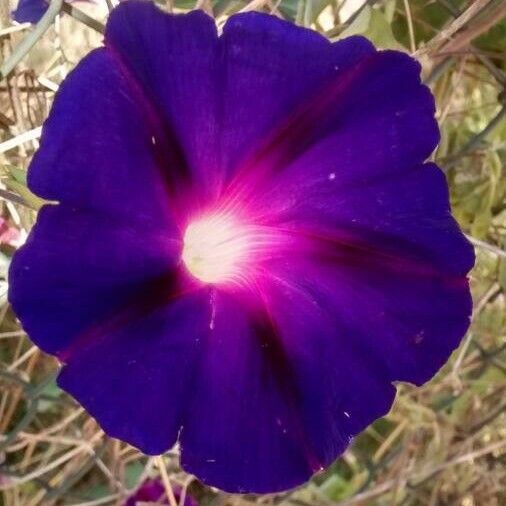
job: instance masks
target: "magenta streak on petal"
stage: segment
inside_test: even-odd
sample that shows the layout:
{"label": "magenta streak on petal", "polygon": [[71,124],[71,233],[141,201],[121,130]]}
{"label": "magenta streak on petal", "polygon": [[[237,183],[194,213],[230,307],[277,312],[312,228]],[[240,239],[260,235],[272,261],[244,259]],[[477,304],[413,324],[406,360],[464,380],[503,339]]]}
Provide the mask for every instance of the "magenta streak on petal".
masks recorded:
{"label": "magenta streak on petal", "polygon": [[194,283],[190,283],[179,267],[167,272],[165,276],[161,276],[143,283],[132,300],[117,308],[110,314],[86,329],[72,340],[70,345],[56,354],[57,358],[64,363],[69,362],[73,356],[92,346],[111,335],[115,335],[118,330],[125,328],[143,319],[158,309],[167,305],[181,296],[202,288]]}
{"label": "magenta streak on petal", "polygon": [[[393,252],[385,251],[371,245],[372,232],[367,229],[368,240],[362,238],[359,230],[352,233],[338,232],[334,231],[330,234],[323,230],[314,229],[309,230],[298,226],[292,233],[296,239],[297,248],[292,249],[292,253],[297,256],[304,255],[317,261],[323,261],[356,262],[365,260],[372,265],[379,265],[411,275],[425,277],[443,277],[454,282],[456,286],[460,286],[462,282],[467,282],[467,278],[463,276],[441,273],[443,272],[424,260],[419,259],[419,248],[413,247],[413,256],[409,257],[406,253],[398,255]],[[398,245],[404,241],[396,237],[390,239]],[[380,239],[388,241],[382,233]],[[405,252],[410,245],[406,244]]]}
{"label": "magenta streak on petal", "polygon": [[362,60],[344,74],[339,73],[336,78],[331,79],[306,100],[300,108],[272,132],[258,149],[242,163],[235,176],[226,189],[224,201],[225,209],[234,208],[239,201],[244,205],[261,183],[275,171],[287,166],[289,162],[301,155],[308,147],[314,143],[325,130],[330,111],[334,117],[347,92],[349,92],[356,80],[368,70],[371,63],[375,61],[376,53]]}
{"label": "magenta streak on petal", "polygon": [[177,222],[181,222],[180,210],[182,206],[181,202],[190,190],[191,180],[191,174],[184,154],[177,140],[172,127],[164,120],[163,115],[159,114],[155,105],[150,99],[149,94],[145,92],[142,85],[137,79],[124,60],[121,54],[106,39],[106,49],[114,58],[118,67],[129,86],[134,99],[139,103],[145,112],[146,121],[152,131],[153,149],[167,195],[170,208]]}
{"label": "magenta streak on petal", "polygon": [[451,288],[456,290],[466,288],[469,283],[467,277],[451,274],[441,272],[430,265],[426,263],[410,259],[406,257],[400,257],[374,249],[369,248],[363,244],[358,246],[356,241],[352,244],[345,245],[341,243],[337,246],[335,242],[326,240],[316,239],[324,248],[318,248],[318,242],[313,255],[313,259],[321,265],[330,264],[336,265],[338,264],[344,268],[348,265],[351,266],[357,266],[369,264],[375,265],[375,268],[400,273],[407,276],[412,276],[422,278],[430,278],[440,281],[447,289]]}
{"label": "magenta streak on petal", "polygon": [[312,473],[321,470],[324,465],[318,458],[314,450],[302,421],[301,413],[302,407],[302,397],[297,384],[296,375],[291,365],[291,361],[284,348],[280,332],[274,319],[269,310],[266,296],[262,293],[262,289],[257,287],[260,291],[258,295],[262,302],[263,307],[250,311],[252,328],[258,339],[258,344],[265,360],[268,370],[274,374],[281,393],[292,416],[291,422],[295,430],[295,436],[304,452],[307,463]]}
{"label": "magenta streak on petal", "polygon": [[[259,359],[256,366],[250,369],[251,361],[242,365],[253,375],[247,382],[257,385],[260,389],[268,388],[270,394],[281,404],[277,410],[281,417],[278,423],[286,425],[288,431],[283,433],[281,438],[288,446],[293,445],[301,459],[297,464],[305,468],[304,473],[308,476],[321,469],[324,464],[315,451],[304,421],[301,385],[291,359],[289,343],[282,339],[282,330],[278,325],[267,304],[267,299],[262,292],[262,286],[267,286],[261,281],[251,286],[247,290],[236,293],[230,298],[221,289],[216,291],[219,299],[230,310],[225,300],[234,301],[234,313],[244,316],[247,332],[243,337],[245,341],[237,340],[235,335],[223,335],[210,325],[200,352],[200,365],[196,367],[197,373],[193,376],[194,388],[188,389],[198,393],[194,401],[200,405],[199,398],[203,395],[206,403],[211,402],[219,390],[219,402],[230,403],[234,395],[228,388],[223,389],[214,384],[215,378],[206,378],[209,357],[213,355],[220,363],[220,353],[215,351],[227,347],[240,347],[239,351],[231,352],[235,356],[252,353]],[[193,410],[187,410],[182,418],[181,440],[183,465],[189,465],[188,460],[193,461],[189,454],[194,456],[195,448],[191,442],[195,436],[196,423]],[[223,458],[229,458],[234,461],[234,450],[221,446],[222,440],[218,438],[217,448],[212,440],[204,442],[205,446],[213,448],[207,456],[212,457],[216,451],[220,456],[220,467],[224,464]],[[235,314],[227,316],[218,314],[218,326],[226,325],[224,319],[235,320]],[[232,414],[231,431],[243,430],[235,426],[237,421]],[[256,402],[255,398],[244,399],[243,408]],[[216,423],[216,418],[221,419],[218,409],[210,423]],[[262,436],[257,433],[252,436],[253,440],[262,441]],[[257,427],[253,421],[252,431],[262,431],[262,427]],[[202,474],[199,478],[206,483],[209,478]],[[237,362],[229,367],[237,369]],[[224,377],[228,377],[228,372],[222,372]],[[211,385],[210,390],[206,388],[207,382]],[[264,407],[269,413],[269,406]],[[203,457],[198,455],[197,460]]]}

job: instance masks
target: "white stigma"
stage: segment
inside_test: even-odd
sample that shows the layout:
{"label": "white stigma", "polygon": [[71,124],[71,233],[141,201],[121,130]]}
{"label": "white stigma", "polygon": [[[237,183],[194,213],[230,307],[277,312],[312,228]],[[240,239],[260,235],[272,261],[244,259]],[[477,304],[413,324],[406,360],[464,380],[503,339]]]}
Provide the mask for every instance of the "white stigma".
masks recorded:
{"label": "white stigma", "polygon": [[182,258],[188,271],[196,278],[203,282],[213,284],[232,282],[237,281],[245,277],[246,265],[251,256],[254,243],[255,235],[253,228],[239,223],[227,214],[216,214],[203,217],[189,224],[184,235],[184,242]]}

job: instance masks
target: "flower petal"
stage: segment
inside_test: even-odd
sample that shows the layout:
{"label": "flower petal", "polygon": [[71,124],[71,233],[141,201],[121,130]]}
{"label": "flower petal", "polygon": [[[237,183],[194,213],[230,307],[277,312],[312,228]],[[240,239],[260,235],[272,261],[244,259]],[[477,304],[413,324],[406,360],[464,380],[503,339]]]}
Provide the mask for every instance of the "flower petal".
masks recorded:
{"label": "flower petal", "polygon": [[222,140],[222,162],[229,173],[236,169],[237,165],[264,145],[304,101],[315,96],[329,80],[337,80],[362,60],[375,53],[375,48],[363,37],[352,37],[332,44],[320,34],[266,14],[250,12],[232,16],[225,25],[220,41],[223,53],[222,89],[226,99],[223,105]]}
{"label": "flower petal", "polygon": [[329,108],[320,108],[320,97],[305,105],[255,159],[255,164],[246,167],[227,197],[232,202],[239,201],[242,207],[248,207],[248,214],[257,221],[303,233],[330,237],[335,240],[402,257],[416,258],[425,263],[465,276],[474,263],[474,254],[451,215],[446,181],[443,174],[435,165],[422,163],[436,146],[439,136],[437,124],[434,118],[434,101],[429,90],[420,83],[420,67],[415,61],[402,53],[387,51],[374,54],[349,71],[327,90],[335,97]]}
{"label": "flower petal", "polygon": [[[328,316],[318,309],[312,310],[307,301],[292,295],[284,299],[284,307],[255,307],[218,292],[214,300],[215,306],[212,329],[205,338],[197,381],[193,390],[189,412],[181,433],[182,464],[187,471],[194,473],[203,481],[230,492],[251,492],[260,493],[284,490],[300,484],[334,460],[348,445],[351,437],[373,420],[387,411],[393,399],[394,389],[381,375],[382,369],[365,355],[356,352],[350,340],[339,337]],[[346,408],[354,413],[353,423],[349,422],[343,413]],[[280,315],[279,309],[289,312]]]}
{"label": "flower petal", "polygon": [[[278,212],[274,211],[271,219],[280,226],[290,228],[294,233],[358,247],[369,251],[383,253],[401,259],[417,261],[422,265],[429,265],[441,272],[464,277],[474,264],[474,250],[460,230],[450,211],[448,189],[444,175],[436,165],[429,163],[377,177],[355,177],[353,169],[342,171],[333,179],[317,171],[305,181],[300,178],[287,182],[282,192],[280,188],[265,196],[271,204],[271,211],[279,203]],[[320,166],[324,167],[332,156],[321,154]],[[318,169],[318,161],[312,166]],[[289,198],[291,205],[286,205]]]}
{"label": "flower petal", "polygon": [[59,201],[80,209],[89,209],[111,215],[128,223],[135,222],[142,226],[158,230],[164,227],[173,227],[172,209],[169,208],[167,168],[161,162],[152,140],[158,133],[157,126],[149,109],[136,89],[124,74],[109,51],[102,48],[92,52],[83,60],[61,85],[50,114],[44,125],[40,148],[34,156],[28,174],[28,183],[31,190],[45,199]]}
{"label": "flower petal", "polygon": [[108,332],[103,337],[73,357],[63,369],[58,379],[58,384],[77,399],[97,420],[109,435],[130,443],[147,454],[154,455],[162,453],[174,445],[181,427],[183,418],[187,413],[187,400],[193,386],[193,376],[202,334],[208,329],[211,310],[207,290],[178,299],[145,315],[137,321]]}
{"label": "flower petal", "polygon": [[218,39],[213,20],[200,11],[178,16],[168,16],[150,3],[131,1],[118,7],[111,15],[106,32],[106,45],[121,61],[163,117],[164,128],[171,132],[184,154],[174,184],[180,193],[193,181],[193,191],[201,193],[200,199],[214,197],[227,178],[244,158],[257,150],[304,99],[314,96],[328,79],[338,76],[376,50],[365,38],[355,37],[333,44],[320,35],[271,16],[252,12],[232,16],[225,25],[223,35]]}
{"label": "flower petal", "polygon": [[421,384],[434,375],[458,344],[469,324],[471,302],[467,280],[376,253],[349,248],[316,247],[309,240],[307,251],[292,251],[289,260],[272,262],[266,280],[260,283],[263,305],[259,308],[219,292],[215,295],[212,330],[204,339],[198,378],[194,386],[189,412],[181,433],[182,463],[187,471],[197,474],[203,481],[231,492],[272,492],[294,487],[333,461],[348,445],[352,437],[389,410],[395,394],[393,381],[406,381]]}
{"label": "flower petal", "polygon": [[[228,199],[236,199],[239,192],[242,201],[251,202],[257,215],[264,212],[274,216],[277,209],[284,210],[293,203],[308,198],[304,192],[310,191],[310,203],[321,196],[324,201],[339,192],[339,185],[354,184],[358,186],[420,165],[433,151],[439,139],[439,131],[434,116],[434,100],[428,88],[420,83],[420,66],[415,60],[400,52],[384,51],[368,55],[336,76],[329,78],[319,90],[296,107],[290,116],[280,123],[265,142],[263,147],[244,163],[228,190]],[[285,191],[287,185],[296,192]]]}
{"label": "flower petal", "polygon": [[[164,13],[151,2],[132,1],[119,5],[112,13],[107,24],[105,45],[112,52],[132,81],[138,83],[139,88],[157,113],[161,130],[172,139],[172,148],[179,148],[179,158],[169,169],[174,194],[180,195],[194,181],[193,190],[202,192],[208,197],[217,191],[220,173],[216,143],[219,133],[217,122],[219,118],[218,111],[217,78],[219,65],[218,56],[218,38],[214,20],[201,11],[194,11],[186,15],[170,16]],[[161,143],[163,138],[156,140]]]}
{"label": "flower petal", "polygon": [[133,317],[136,311],[146,311],[145,306],[160,304],[178,292],[177,280],[173,278],[173,270],[179,261],[181,246],[178,242],[170,239],[171,233],[165,234],[140,229],[137,224],[124,222],[102,214],[76,210],[66,205],[45,205],[39,213],[37,221],[26,243],[14,256],[9,272],[9,298],[14,310],[33,341],[46,352],[59,355],[63,361],[83,346],[100,337],[97,332],[107,322],[119,325]]}
{"label": "flower petal", "polygon": [[[382,365],[384,381],[406,381],[419,385],[430,379],[445,362],[456,347],[469,326],[472,306],[468,280],[464,276],[445,271],[439,271],[430,265],[385,254],[378,250],[365,249],[330,242],[316,243],[310,238],[304,255],[293,250],[290,262],[274,261],[270,267],[274,282],[265,292],[268,305],[279,321],[279,327],[293,334],[304,327],[302,319],[314,320],[310,315],[318,310],[327,315],[325,319],[333,329],[337,347],[342,339],[352,341],[355,351]],[[311,335],[308,328],[299,335]],[[295,309],[289,309],[292,302]]]}
{"label": "flower petal", "polygon": [[48,9],[48,0],[19,0],[16,10],[13,11],[12,14],[13,19],[19,23],[37,23],[42,17]]}

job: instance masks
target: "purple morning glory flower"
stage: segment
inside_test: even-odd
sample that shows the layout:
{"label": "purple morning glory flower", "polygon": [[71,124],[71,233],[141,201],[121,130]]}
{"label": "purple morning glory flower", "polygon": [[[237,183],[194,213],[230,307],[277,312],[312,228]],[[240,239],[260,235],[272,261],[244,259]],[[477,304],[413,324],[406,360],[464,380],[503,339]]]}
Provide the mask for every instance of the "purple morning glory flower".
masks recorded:
{"label": "purple morning glory flower", "polygon": [[[50,0],[19,0],[16,10],[11,13],[14,20],[20,23],[36,23],[40,20],[47,10],[49,6]],[[77,0],[66,0],[70,3]],[[84,1],[97,1],[95,0],[81,0]]]}
{"label": "purple morning glory flower", "polygon": [[58,204],[44,206],[25,246],[14,257],[10,272],[10,301],[29,335],[37,345],[63,362],[58,384],[85,406],[108,434],[133,444],[147,454],[161,454],[179,440],[183,467],[206,483],[232,492],[271,492],[298,486],[344,451],[353,436],[390,409],[395,393],[394,381],[424,384],[445,362],[469,326],[471,300],[466,275],[474,263],[474,252],[450,214],[447,185],[441,169],[425,161],[439,141],[432,94],[420,81],[420,65],[402,52],[376,50],[365,38],[355,37],[332,43],[316,33],[268,15],[253,13],[232,15],[218,37],[214,21],[200,10],[176,17],[163,13],[150,3],[133,1],[121,5],[109,16],[104,47],[89,53],[61,86],[27,177],[31,191]]}
{"label": "purple morning glory flower", "polygon": [[[169,503],[165,495],[165,488],[163,484],[160,480],[152,479],[147,479],[133,495],[128,498],[124,505],[125,506],[135,506],[139,503],[157,503],[165,505]],[[184,503],[179,506],[198,506],[198,503],[193,498],[186,494]],[[181,489],[175,487],[174,492],[175,497],[179,505],[181,498]]]}
{"label": "purple morning glory flower", "polygon": [[12,16],[14,20],[20,23],[36,23],[40,20],[47,10],[49,5],[49,0],[19,0],[16,10],[12,11]]}

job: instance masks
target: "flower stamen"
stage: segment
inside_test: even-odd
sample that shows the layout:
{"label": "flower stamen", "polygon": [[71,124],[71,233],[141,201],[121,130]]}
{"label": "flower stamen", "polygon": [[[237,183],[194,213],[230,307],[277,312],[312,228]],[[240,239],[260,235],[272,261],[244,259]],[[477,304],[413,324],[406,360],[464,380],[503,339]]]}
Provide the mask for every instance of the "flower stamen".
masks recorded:
{"label": "flower stamen", "polygon": [[251,272],[254,261],[259,259],[258,255],[268,247],[272,242],[269,234],[262,231],[261,227],[242,223],[229,214],[223,213],[218,213],[205,216],[191,222],[185,231],[182,258],[187,269],[194,277],[203,282],[211,284],[238,283],[246,280]]}

